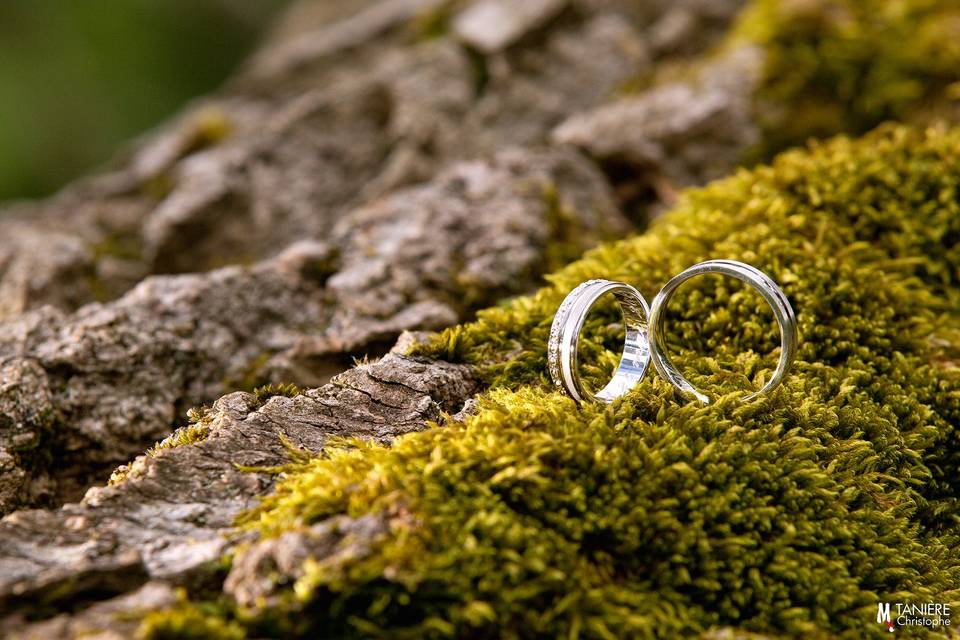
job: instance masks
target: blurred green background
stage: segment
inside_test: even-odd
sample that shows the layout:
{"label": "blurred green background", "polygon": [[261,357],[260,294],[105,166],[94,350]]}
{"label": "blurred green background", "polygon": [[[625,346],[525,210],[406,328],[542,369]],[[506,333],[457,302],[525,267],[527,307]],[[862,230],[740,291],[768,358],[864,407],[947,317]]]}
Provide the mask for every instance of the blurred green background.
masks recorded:
{"label": "blurred green background", "polygon": [[105,162],[123,142],[162,121],[192,97],[214,90],[250,51],[286,0],[0,0],[0,200],[45,195]]}

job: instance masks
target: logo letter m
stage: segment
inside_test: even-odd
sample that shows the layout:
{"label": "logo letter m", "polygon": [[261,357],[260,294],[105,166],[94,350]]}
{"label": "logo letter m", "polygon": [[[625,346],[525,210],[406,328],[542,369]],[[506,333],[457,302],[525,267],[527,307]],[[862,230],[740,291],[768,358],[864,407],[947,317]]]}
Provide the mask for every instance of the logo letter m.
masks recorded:
{"label": "logo letter m", "polygon": [[890,603],[878,603],[878,607],[877,620],[878,623],[889,622],[891,621],[890,610]]}

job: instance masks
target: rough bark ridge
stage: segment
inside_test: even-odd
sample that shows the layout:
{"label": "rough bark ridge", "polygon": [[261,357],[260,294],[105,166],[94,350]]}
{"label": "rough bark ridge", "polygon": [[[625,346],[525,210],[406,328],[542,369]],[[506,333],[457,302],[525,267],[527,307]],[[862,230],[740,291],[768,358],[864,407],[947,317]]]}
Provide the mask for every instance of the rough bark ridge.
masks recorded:
{"label": "rough bark ridge", "polygon": [[[386,441],[400,434],[424,428],[426,421],[438,419],[442,410],[453,414],[478,388],[467,367],[389,355],[377,362],[352,369],[325,386],[294,397],[272,397],[258,408],[255,395],[237,391],[218,400],[204,418],[208,435],[188,445],[160,449],[133,462],[122,479],[111,486],[91,489],[81,502],[52,511],[21,511],[0,521],[0,538],[5,542],[0,560],[0,610],[10,614],[0,627],[8,632],[23,626],[25,617],[65,608],[79,609],[86,603],[149,585],[151,597],[172,585],[196,585],[215,578],[220,570],[217,560],[238,538],[229,534],[234,517],[271,486],[273,477],[236,468],[276,466],[288,460],[290,446],[317,453],[330,436],[356,436]],[[30,631],[38,637],[60,637],[78,624],[64,614]],[[134,598],[129,605],[142,606],[142,598]]]}
{"label": "rough bark ridge", "polygon": [[[624,88],[665,61],[702,51],[723,33],[740,2],[579,0],[539,2],[386,0],[355,3],[302,2],[245,70],[219,95],[203,101],[132,148],[108,173],[79,183],[46,202],[9,207],[0,224],[0,436],[0,511],[68,502],[169,431],[187,408],[238,388],[281,381],[316,387],[359,355],[382,352],[403,330],[446,327],[510,294],[530,289],[543,272],[644,217],[643,206],[671,199],[675,187],[722,174],[755,133],[738,80],[755,66],[744,56],[697,81],[624,98]],[[479,387],[468,370],[391,355],[293,399],[277,398],[258,408],[250,394],[231,394],[217,401],[202,428],[207,438],[136,459],[121,483],[88,491],[83,501],[48,511],[20,511],[0,520],[0,595],[7,628],[41,636],[130,632],[124,615],[172,601],[171,584],[195,585],[222,577],[214,561],[232,544],[231,519],[270,486],[270,477],[235,470],[232,464],[277,465],[288,453],[278,435],[316,452],[331,433],[384,439],[422,426],[441,411],[456,412]],[[262,593],[238,572],[230,587],[236,595]],[[338,544],[330,532],[317,532],[310,544]],[[623,140],[615,135],[620,117],[630,117]],[[67,612],[31,627],[25,619]],[[571,143],[604,163],[599,167]]]}
{"label": "rough bark ridge", "polygon": [[378,3],[360,3],[351,15],[303,3],[291,28],[283,29],[222,95],[200,102],[168,126],[139,143],[107,174],[79,183],[47,202],[11,208],[0,225],[0,313],[8,315],[49,303],[69,310],[89,300],[113,298],[150,273],[191,271],[272,256],[294,239],[323,236],[345,212],[405,184],[422,181],[459,160],[487,156],[509,145],[535,145],[548,142],[550,131],[569,116],[601,105],[660,57],[710,45],[739,6],[738,1],[630,2],[449,3],[426,0],[388,0]]}
{"label": "rough bark ridge", "polygon": [[0,512],[21,504],[48,505],[79,498],[85,488],[165,434],[186,409],[233,389],[282,380],[313,387],[349,364],[347,354],[380,351],[405,329],[434,329],[453,324],[476,304],[484,304],[535,277],[549,257],[557,260],[612,229],[625,229],[602,175],[572,151],[505,151],[488,160],[459,164],[425,185],[407,189],[347,214],[329,231],[325,242],[303,241],[278,256],[249,267],[228,267],[202,274],[151,277],[113,303],[88,305],[69,315],[49,307],[0,323],[0,402],[7,409],[0,424]]}
{"label": "rough bark ridge", "polygon": [[[112,173],[80,183],[44,204],[18,206],[0,221],[5,234],[0,245],[0,308],[12,318],[0,326],[0,353],[5,374],[0,401],[11,408],[0,427],[0,513],[24,505],[54,505],[79,496],[84,488],[170,429],[185,409],[238,387],[285,380],[312,387],[345,366],[350,356],[382,352],[402,330],[440,328],[468,317],[472,310],[530,287],[541,273],[602,238],[629,229],[604,175],[573,150],[546,146],[571,136],[567,118],[601,104],[658,56],[674,52],[691,32],[709,42],[737,5],[696,2],[639,9],[632,3],[537,3],[515,12],[508,3],[442,4],[393,0],[371,5],[328,26],[281,32],[223,95],[198,106],[135,148]],[[318,239],[249,266],[147,281],[114,302],[69,310],[93,297],[112,298],[149,273],[184,271],[269,256],[304,236]],[[674,147],[646,158],[701,177],[706,151],[696,144],[686,156]],[[410,27],[431,11],[446,18],[448,36],[424,40],[426,27]],[[702,117],[688,109],[663,116],[676,121],[673,132],[702,128]],[[660,189],[666,170],[650,172]]]}

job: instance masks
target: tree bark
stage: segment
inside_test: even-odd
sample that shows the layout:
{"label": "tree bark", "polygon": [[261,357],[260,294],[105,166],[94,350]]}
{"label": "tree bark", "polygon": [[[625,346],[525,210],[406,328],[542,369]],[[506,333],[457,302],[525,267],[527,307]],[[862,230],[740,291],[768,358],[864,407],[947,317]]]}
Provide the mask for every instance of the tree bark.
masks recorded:
{"label": "tree bark", "polygon": [[[448,327],[506,296],[532,289],[542,275],[604,238],[625,234],[674,197],[676,188],[726,173],[757,133],[748,108],[757,59],[741,51],[714,62],[699,76],[625,97],[634,79],[702,51],[719,39],[740,4],[735,0],[638,3],[614,0],[440,2],[425,0],[352,3],[302,2],[267,44],[226,87],[134,145],[105,174],[76,183],[48,201],[10,206],[0,222],[0,513],[22,508],[0,520],[0,629],[27,637],[74,636],[91,633],[126,638],[134,613],[173,602],[172,586],[216,584],[224,578],[216,559],[239,541],[232,520],[272,486],[272,475],[235,468],[280,465],[290,454],[282,439],[315,453],[332,434],[387,440],[463,408],[483,386],[467,367],[391,354],[330,379],[356,356],[381,356],[403,331]],[[213,400],[194,441],[140,455],[107,487],[108,472],[170,433],[188,407]],[[229,391],[270,382],[293,382],[312,389],[293,398],[274,397],[260,407],[253,394]],[[253,562],[230,577],[229,590],[240,599],[262,594]],[[296,544],[338,547],[329,530]],[[375,537],[377,521],[354,525]]]}

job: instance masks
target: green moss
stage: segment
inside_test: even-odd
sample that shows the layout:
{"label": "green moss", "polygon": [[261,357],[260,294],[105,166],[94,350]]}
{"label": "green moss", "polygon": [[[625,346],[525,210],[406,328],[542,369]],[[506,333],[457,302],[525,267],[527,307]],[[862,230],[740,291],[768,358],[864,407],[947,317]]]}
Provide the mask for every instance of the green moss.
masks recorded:
{"label": "green moss", "polygon": [[886,120],[924,121],[947,112],[957,113],[960,84],[960,5],[953,0],[752,0],[742,17],[734,40],[760,44],[766,55],[758,109],[764,129],[764,142],[758,152],[765,159],[773,152],[804,141],[811,136],[823,137],[841,132],[861,133]]}
{"label": "green moss", "polygon": [[117,486],[133,476],[134,470],[133,468],[137,461],[132,461],[132,462],[118,466],[111,474],[107,481],[108,486]]}
{"label": "green moss", "polygon": [[[218,145],[229,139],[234,132],[235,124],[227,111],[217,104],[208,104],[194,111],[185,122],[180,125],[181,129],[177,152],[178,157],[182,158]],[[177,186],[175,173],[167,168],[147,178],[140,187],[141,194],[158,202],[168,196]],[[224,264],[236,264],[236,262],[224,262]]]}
{"label": "green moss", "polygon": [[[117,232],[106,233],[98,242],[89,247],[93,253],[94,265],[98,264],[103,260],[109,258],[132,261],[139,261],[143,260],[141,243],[138,237],[132,234]],[[122,291],[116,291],[116,287],[103,280],[98,273],[95,265],[86,276],[86,281],[91,298],[96,301],[105,302],[115,299]]]}
{"label": "green moss", "polygon": [[581,255],[586,244],[596,244],[584,241],[584,229],[577,224],[575,212],[570,211],[560,197],[556,184],[551,182],[542,186],[543,201],[546,207],[546,219],[548,226],[548,238],[543,254],[544,266],[543,271],[548,272],[559,268]]}
{"label": "green moss", "polygon": [[[689,637],[719,626],[795,637],[867,637],[885,634],[875,620],[877,601],[960,602],[960,557],[957,538],[960,389],[955,341],[960,320],[960,131],[885,129],[854,142],[844,139],[783,155],[776,162],[687,193],[679,206],[642,236],[600,247],[550,277],[550,287],[481,314],[478,321],[440,334],[423,352],[475,364],[492,387],[469,420],[397,438],[391,448],[358,441],[334,443],[321,458],[299,458],[286,469],[275,490],[245,522],[264,537],[339,515],[386,514],[390,535],[370,554],[334,567],[315,561],[269,611],[225,613],[254,636],[529,638]],[[729,280],[700,278],[683,287],[669,310],[669,337],[680,367],[718,399],[708,406],[683,402],[653,374],[614,405],[577,405],[551,389],[546,377],[545,342],[553,312],[567,291],[586,277],[626,280],[650,297],[671,275],[699,260],[721,257],[745,260],[765,270],[783,285],[798,313],[802,341],[794,371],[777,391],[746,404],[737,398],[769,375],[777,355],[777,334],[763,301]],[[614,310],[608,306],[591,315],[584,347],[595,361],[585,374],[595,382],[612,361]]]}
{"label": "green moss", "polygon": [[450,23],[456,10],[461,3],[456,0],[448,0],[436,4],[420,12],[412,19],[408,28],[411,35],[411,40],[415,42],[424,42],[441,38],[448,34],[450,27]]}
{"label": "green moss", "polygon": [[[155,457],[160,451],[203,441],[208,437],[213,419],[213,415],[208,407],[192,408],[187,412],[188,424],[175,430],[171,435],[155,444],[145,452],[146,456]],[[120,484],[132,476],[135,477],[143,472],[143,464],[139,458],[129,463],[119,466],[112,473],[108,481],[109,486]]]}
{"label": "green moss", "polygon": [[294,384],[289,383],[285,384],[270,384],[258,387],[253,392],[255,400],[255,406],[259,407],[266,403],[270,398],[278,396],[290,398],[300,395],[303,392]]}
{"label": "green moss", "polygon": [[189,140],[185,146],[184,155],[198,151],[221,143],[232,135],[234,126],[230,116],[223,108],[217,105],[208,105],[193,114],[189,126]]}
{"label": "green moss", "polygon": [[235,622],[227,622],[223,616],[224,608],[214,604],[194,605],[186,603],[186,593],[181,591],[180,596],[182,603],[172,609],[152,612],[146,615],[137,635],[140,640],[163,640],[177,638],[187,640],[243,640],[246,636],[242,627]]}
{"label": "green moss", "polygon": [[[206,439],[209,435],[214,416],[209,406],[193,407],[187,411],[188,424],[176,429],[171,435],[155,444],[144,454],[153,457],[163,450],[197,443]],[[270,398],[278,396],[287,397],[295,397],[303,392],[294,384],[269,384],[253,389],[254,401],[251,410],[259,407],[266,403]],[[111,475],[108,481],[108,485],[112,486],[123,482],[133,474],[137,474],[141,470],[141,466],[136,460],[130,463],[119,466]],[[291,449],[291,458],[296,458],[292,454]],[[288,448],[293,447],[292,443]]]}
{"label": "green moss", "polygon": [[192,408],[187,412],[188,424],[175,430],[171,435],[157,443],[145,453],[150,456],[154,456],[162,450],[196,443],[205,440],[209,434],[213,416],[208,407]]}
{"label": "green moss", "polygon": [[177,186],[176,180],[173,174],[169,171],[162,171],[147,178],[141,186],[141,191],[143,195],[158,202],[168,196]]}

